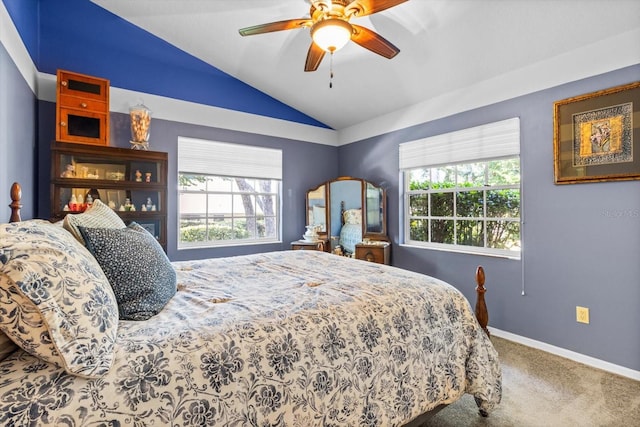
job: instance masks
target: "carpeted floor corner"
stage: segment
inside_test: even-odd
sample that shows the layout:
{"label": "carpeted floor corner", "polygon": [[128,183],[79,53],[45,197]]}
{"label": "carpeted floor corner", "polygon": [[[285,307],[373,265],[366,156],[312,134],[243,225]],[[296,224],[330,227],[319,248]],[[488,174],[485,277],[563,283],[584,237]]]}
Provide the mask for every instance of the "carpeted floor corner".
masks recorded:
{"label": "carpeted floor corner", "polygon": [[459,401],[443,409],[425,423],[423,427],[469,427],[476,426],[563,427],[575,426],[586,427],[605,427],[640,426],[640,382],[603,371],[557,356],[493,336],[492,341],[499,352],[503,371],[503,395],[501,404],[486,418],[480,416],[472,396],[466,395]]}

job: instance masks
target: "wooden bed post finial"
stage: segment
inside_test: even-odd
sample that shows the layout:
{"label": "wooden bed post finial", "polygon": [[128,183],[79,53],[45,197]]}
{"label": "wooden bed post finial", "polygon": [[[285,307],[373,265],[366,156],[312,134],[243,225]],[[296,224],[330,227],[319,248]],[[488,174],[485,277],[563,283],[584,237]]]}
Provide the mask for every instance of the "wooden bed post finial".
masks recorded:
{"label": "wooden bed post finial", "polygon": [[22,195],[20,183],[14,182],[11,187],[10,196],[12,201],[9,205],[11,211],[10,222],[21,222],[20,211],[22,204],[20,203]]}
{"label": "wooden bed post finial", "polygon": [[476,272],[476,279],[477,285],[476,289],[477,297],[475,309],[476,318],[477,318],[480,325],[488,336],[490,337],[490,333],[487,327],[489,318],[486,304],[484,296],[486,289],[484,286],[485,280],[485,275],[484,270],[482,266],[478,266]]}

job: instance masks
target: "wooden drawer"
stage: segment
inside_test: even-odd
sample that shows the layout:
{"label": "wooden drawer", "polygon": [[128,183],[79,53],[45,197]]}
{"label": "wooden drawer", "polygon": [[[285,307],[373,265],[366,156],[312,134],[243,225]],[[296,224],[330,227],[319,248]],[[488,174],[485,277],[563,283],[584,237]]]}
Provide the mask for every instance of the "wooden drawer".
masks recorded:
{"label": "wooden drawer", "polygon": [[58,103],[60,108],[66,108],[96,112],[103,113],[108,113],[109,109],[107,104],[103,101],[85,98],[80,98],[75,96],[61,95]]}
{"label": "wooden drawer", "polygon": [[57,89],[58,101],[61,96],[72,96],[88,100],[91,99],[107,103],[109,102],[109,80],[104,79],[63,70],[58,70],[57,75]]}
{"label": "wooden drawer", "polygon": [[356,245],[355,258],[366,261],[389,265],[390,263],[390,244],[386,242],[382,244],[373,244],[361,243]]}

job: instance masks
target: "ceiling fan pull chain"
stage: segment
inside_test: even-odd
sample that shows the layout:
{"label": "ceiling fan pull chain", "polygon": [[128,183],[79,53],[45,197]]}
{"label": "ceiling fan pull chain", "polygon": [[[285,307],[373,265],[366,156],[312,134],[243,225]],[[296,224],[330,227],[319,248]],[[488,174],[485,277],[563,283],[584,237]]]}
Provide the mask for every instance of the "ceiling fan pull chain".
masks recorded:
{"label": "ceiling fan pull chain", "polygon": [[330,79],[329,86],[330,90],[332,88],[333,70],[333,51],[331,51],[330,54]]}

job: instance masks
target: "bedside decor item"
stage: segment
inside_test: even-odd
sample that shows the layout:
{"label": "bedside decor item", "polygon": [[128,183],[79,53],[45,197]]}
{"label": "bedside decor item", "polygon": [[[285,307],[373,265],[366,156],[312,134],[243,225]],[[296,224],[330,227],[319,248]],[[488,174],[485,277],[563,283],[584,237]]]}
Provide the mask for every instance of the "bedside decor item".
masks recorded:
{"label": "bedside decor item", "polygon": [[56,141],[98,145],[109,145],[109,80],[58,69],[57,74],[56,97]]}
{"label": "bedside decor item", "polygon": [[141,101],[139,104],[130,108],[131,132],[131,138],[132,149],[148,150],[149,148],[150,125],[151,117],[151,112]]}
{"label": "bedside decor item", "polygon": [[318,240],[319,236],[317,230],[317,226],[313,225],[307,225],[306,227],[306,231],[303,235],[303,239],[306,241],[314,242]]}
{"label": "bedside decor item", "polygon": [[554,107],[554,183],[559,184],[640,179],[640,121],[631,119],[640,113],[640,81],[555,102]]}

